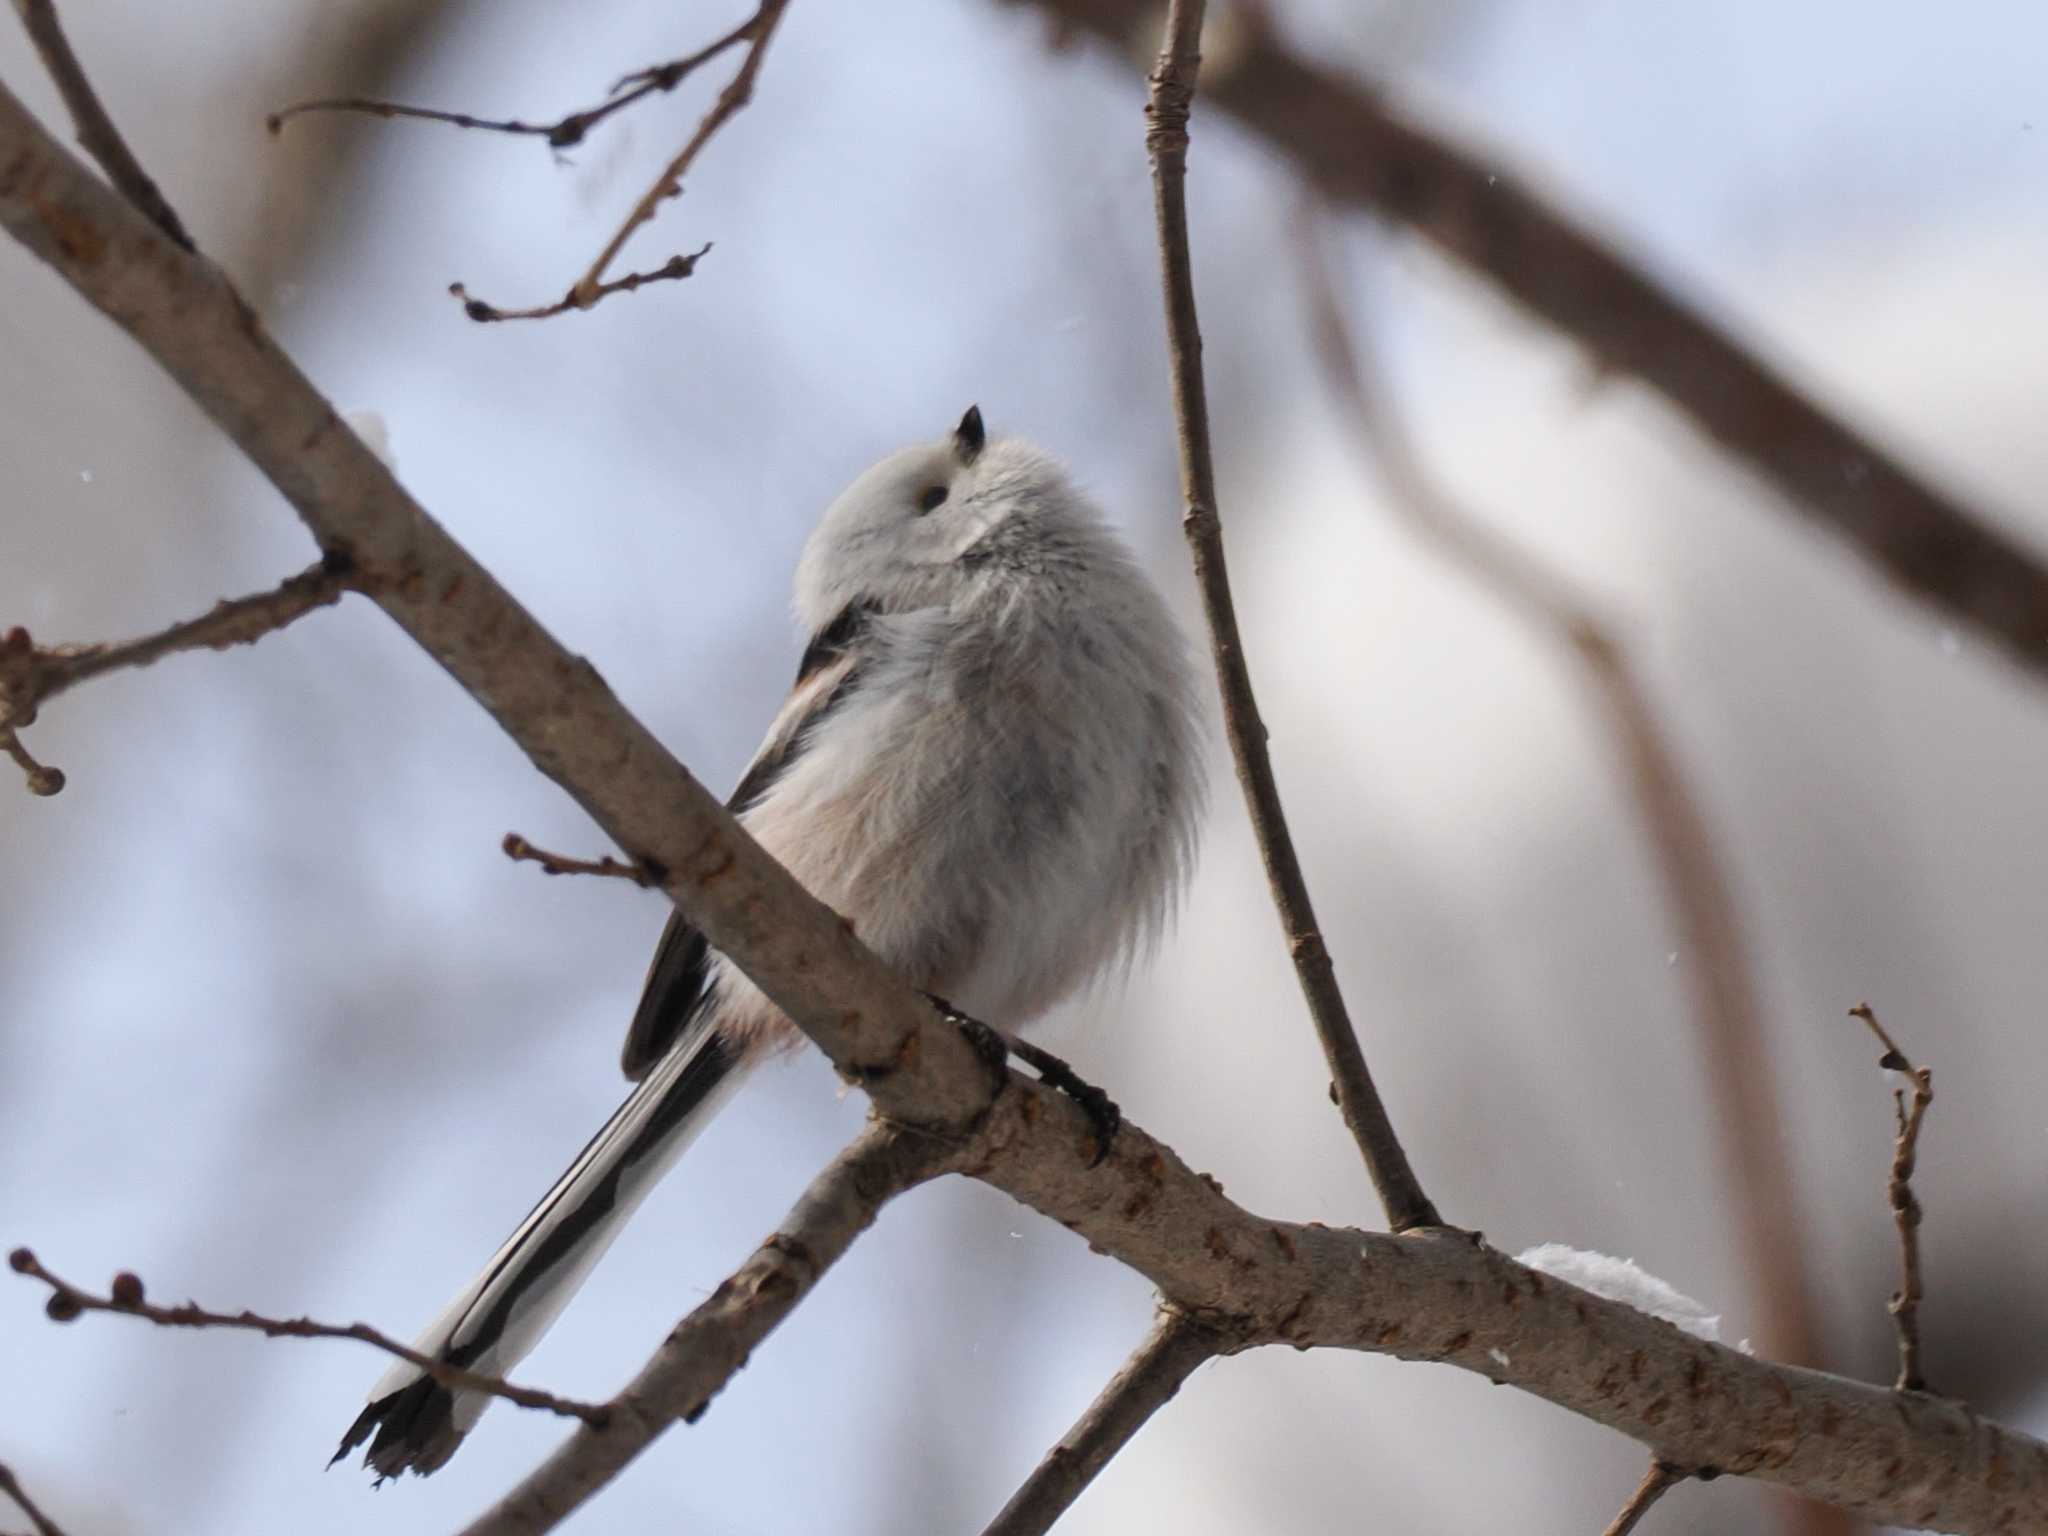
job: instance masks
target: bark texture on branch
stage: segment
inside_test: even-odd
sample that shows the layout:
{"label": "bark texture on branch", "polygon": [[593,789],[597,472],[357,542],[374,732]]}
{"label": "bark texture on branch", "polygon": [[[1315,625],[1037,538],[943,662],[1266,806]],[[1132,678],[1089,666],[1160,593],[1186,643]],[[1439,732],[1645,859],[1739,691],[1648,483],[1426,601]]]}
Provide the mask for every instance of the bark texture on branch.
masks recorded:
{"label": "bark texture on branch", "polygon": [[942,1129],[962,1168],[1076,1231],[1102,1252],[1150,1277],[1170,1303],[1246,1341],[1351,1348],[1455,1365],[1531,1392],[1643,1441],[1674,1464],[1751,1475],[1885,1522],[1976,1533],[2048,1528],[2048,1445],[1977,1417],[1964,1405],[1755,1360],[1533,1272],[1457,1233],[1394,1236],[1270,1221],[1242,1209],[1140,1128],[1127,1124],[1099,1165],[1092,1126],[1073,1103],[1014,1072],[1001,1076],[775,863],[615,699],[592,668],[563,649],[418,507],[284,355],[214,266],[185,252],[102,184],[0,87],[0,224],[136,339],[293,503],[323,546],[351,554],[367,590],[631,856],[663,868],[670,897],[894,1119]]}
{"label": "bark texture on branch", "polygon": [[[1615,251],[1606,241],[1537,197],[1492,154],[1481,157],[1400,115],[1369,87],[1292,52],[1256,27],[1204,83],[1204,98],[1228,112],[1330,198],[1403,224],[1498,287],[1505,296],[1582,343],[1601,369],[1633,376],[1654,389],[1722,447],[1786,496],[1793,508],[1846,543],[1899,588],[1979,633],[2021,667],[2048,679],[2048,560],[1911,470],[1869,438],[1822,408],[1780,373]],[[1158,25],[1153,0],[1035,0],[1041,10],[1114,43],[1122,56],[1138,64]]]}

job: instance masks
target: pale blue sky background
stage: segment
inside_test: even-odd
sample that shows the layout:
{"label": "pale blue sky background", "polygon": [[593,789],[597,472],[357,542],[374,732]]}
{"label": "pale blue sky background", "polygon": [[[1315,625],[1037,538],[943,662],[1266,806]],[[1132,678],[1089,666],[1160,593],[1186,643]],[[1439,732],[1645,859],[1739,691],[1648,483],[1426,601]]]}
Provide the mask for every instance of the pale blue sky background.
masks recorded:
{"label": "pale blue sky background", "polygon": [[[383,79],[367,42],[399,4],[70,7],[78,47],[165,188],[337,404],[384,415],[404,481],[715,787],[748,757],[794,663],[786,577],[816,512],[881,451],[944,429],[967,403],[1069,457],[1187,615],[1136,74],[1092,47],[1051,54],[1035,11],[972,2],[793,7],[752,106],[634,250],[645,265],[714,239],[698,276],[542,326],[471,326],[444,293],[451,278],[504,305],[559,292],[700,112],[711,88],[631,112],[559,165],[538,145],[411,125],[308,123],[273,145],[260,116],[291,97],[359,86],[469,110],[546,117],[728,25],[744,7],[560,7],[452,5]],[[29,739],[72,780],[53,802],[0,788],[0,1231],[84,1282],[133,1266],[159,1294],[415,1329],[464,1281],[620,1095],[614,1052],[663,913],[645,894],[507,866],[502,833],[595,850],[595,836],[448,682],[366,606],[351,603],[248,651],[110,679],[52,705]],[[1633,386],[1587,387],[1575,352],[1412,244],[1346,225],[1346,297],[1389,357],[1414,426],[1446,481],[1607,598],[1636,644],[1722,839],[1755,945],[1835,1368],[1889,1377],[1885,1087],[1840,1013],[1867,995],[1935,1062],[1942,1086],[1925,1150],[1931,1366],[1939,1383],[2043,1430],[2048,1044],[2040,1025],[2048,698],[1935,617],[1903,606]],[[1215,119],[1198,117],[1191,192],[1225,508],[1254,674],[1333,949],[1399,1121],[1445,1209],[1510,1249],[1553,1239],[1630,1255],[1749,1331],[1668,923],[1621,787],[1556,659],[1392,531],[1308,364],[1286,232],[1296,193],[1281,167]],[[2048,12],[2035,4],[1467,2],[1276,8],[1295,37],[1365,70],[1591,220],[1845,412],[2045,548]],[[946,1185],[896,1207],[696,1427],[677,1431],[567,1529],[915,1533],[978,1529],[1144,1329],[1146,1286],[985,1189]],[[22,1282],[0,1286],[0,1451],[75,1533],[451,1530],[560,1438],[552,1421],[497,1408],[442,1475],[380,1492],[324,1459],[382,1365],[359,1347],[161,1334],[112,1318],[55,1329]],[[1633,1445],[1483,1381],[1374,1359],[1266,1354],[1209,1367],[1077,1508],[1063,1532],[1301,1533],[1599,1529],[1640,1470]],[[296,523],[129,346],[11,248],[0,252],[0,618],[53,641],[133,633],[273,581],[311,557]],[[1375,1219],[1297,1002],[1221,749],[1204,869],[1176,940],[1133,979],[1050,1020],[1046,1038],[1249,1205],[1299,1219]],[[665,1187],[521,1375],[567,1393],[606,1395],[769,1228],[863,1113],[808,1057],[756,1082]],[[1756,1497],[1725,1482],[1672,1495],[1669,1531],[1743,1529]],[[0,78],[52,106],[17,36],[0,27]]]}

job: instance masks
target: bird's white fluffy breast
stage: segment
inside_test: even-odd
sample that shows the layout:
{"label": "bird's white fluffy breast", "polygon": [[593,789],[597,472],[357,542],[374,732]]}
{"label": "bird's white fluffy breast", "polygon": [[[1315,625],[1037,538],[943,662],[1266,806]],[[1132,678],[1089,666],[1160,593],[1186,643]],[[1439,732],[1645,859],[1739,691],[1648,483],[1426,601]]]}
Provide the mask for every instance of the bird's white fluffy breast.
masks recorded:
{"label": "bird's white fluffy breast", "polygon": [[[950,604],[876,617],[862,640],[857,682],[815,730],[801,757],[744,818],[750,829],[812,892],[851,920],[862,939],[919,985],[998,1025],[1020,1026],[1159,930],[1191,863],[1201,792],[1187,652],[1163,603],[1106,529],[1089,517],[1010,529],[1011,542],[966,565]],[[729,1004],[741,1004],[744,985],[732,974],[719,979]]]}

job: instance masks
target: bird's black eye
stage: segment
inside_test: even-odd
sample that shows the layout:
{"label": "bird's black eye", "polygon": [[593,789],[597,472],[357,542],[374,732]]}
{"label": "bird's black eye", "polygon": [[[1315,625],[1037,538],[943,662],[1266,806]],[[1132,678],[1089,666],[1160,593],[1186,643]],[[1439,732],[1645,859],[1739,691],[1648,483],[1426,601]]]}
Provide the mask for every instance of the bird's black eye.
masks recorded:
{"label": "bird's black eye", "polygon": [[940,485],[930,485],[919,494],[918,505],[921,513],[930,513],[946,502],[949,494],[948,486]]}

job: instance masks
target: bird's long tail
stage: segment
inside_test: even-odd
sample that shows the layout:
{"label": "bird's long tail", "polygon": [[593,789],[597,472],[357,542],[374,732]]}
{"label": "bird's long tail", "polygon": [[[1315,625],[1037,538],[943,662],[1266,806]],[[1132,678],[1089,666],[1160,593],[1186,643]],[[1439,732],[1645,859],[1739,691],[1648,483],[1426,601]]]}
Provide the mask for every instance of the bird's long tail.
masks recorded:
{"label": "bird's long tail", "polygon": [[[504,1375],[537,1343],[637,1206],[726,1100],[746,1065],[741,1052],[716,1029],[708,1029],[680,1046],[648,1073],[479,1274],[414,1343],[416,1351],[481,1374]],[[382,1477],[430,1473],[445,1463],[491,1399],[485,1394],[450,1390],[409,1362],[400,1361],[372,1388],[369,1404],[351,1425],[333,1460],[339,1460],[368,1438],[365,1462]]]}

